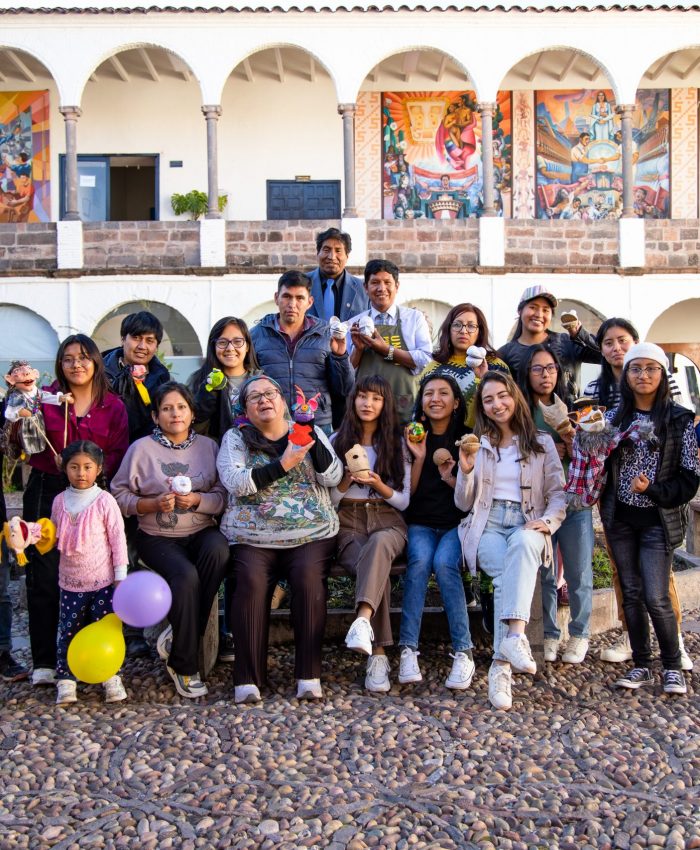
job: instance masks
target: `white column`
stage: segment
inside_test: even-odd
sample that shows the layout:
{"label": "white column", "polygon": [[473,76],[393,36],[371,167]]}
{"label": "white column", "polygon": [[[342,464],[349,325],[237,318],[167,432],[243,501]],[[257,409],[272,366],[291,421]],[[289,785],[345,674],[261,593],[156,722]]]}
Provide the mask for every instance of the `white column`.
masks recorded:
{"label": "white column", "polygon": [[65,165],[65,208],[63,220],[68,221],[80,221],[78,209],[78,173],[77,150],[77,122],[82,113],[78,106],[63,106],[58,109],[64,118],[66,142]]}
{"label": "white column", "polygon": [[342,116],[343,126],[344,177],[344,192],[345,204],[342,215],[343,219],[357,217],[355,186],[355,155],[354,122],[356,107],[355,103],[338,104],[338,113]]}

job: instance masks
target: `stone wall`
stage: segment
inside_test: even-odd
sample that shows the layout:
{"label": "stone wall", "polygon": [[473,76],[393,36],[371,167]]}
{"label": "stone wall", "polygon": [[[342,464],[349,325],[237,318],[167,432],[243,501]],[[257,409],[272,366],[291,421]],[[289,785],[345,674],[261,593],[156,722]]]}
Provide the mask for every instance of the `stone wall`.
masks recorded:
{"label": "stone wall", "polygon": [[232,271],[280,272],[289,269],[308,269],[318,265],[315,247],[315,234],[331,227],[340,227],[340,221],[318,220],[287,220],[283,221],[244,221],[226,222],[226,261]]}
{"label": "stone wall", "polygon": [[0,274],[22,273],[29,274],[45,272],[56,268],[56,223],[14,223],[12,224],[0,224]]}
{"label": "stone wall", "polygon": [[700,222],[696,219],[678,219],[672,220],[645,221],[646,266],[655,270],[671,269],[675,271],[689,270],[698,273],[700,246]]}
{"label": "stone wall", "polygon": [[91,270],[112,270],[137,269],[141,272],[168,271],[191,269],[199,267],[199,223],[187,221],[165,222],[125,222],[84,223],[83,228],[85,268]]}
{"label": "stone wall", "polygon": [[471,270],[478,264],[479,244],[479,225],[477,219],[451,220],[420,219],[416,220],[371,220],[367,222],[367,258],[385,258],[395,263],[404,272],[457,272]]}
{"label": "stone wall", "polygon": [[556,272],[582,271],[608,273],[619,265],[618,250],[618,225],[616,221],[593,222],[550,220],[519,221],[511,220],[505,222],[506,247],[505,260],[508,271],[525,271],[534,268]]}

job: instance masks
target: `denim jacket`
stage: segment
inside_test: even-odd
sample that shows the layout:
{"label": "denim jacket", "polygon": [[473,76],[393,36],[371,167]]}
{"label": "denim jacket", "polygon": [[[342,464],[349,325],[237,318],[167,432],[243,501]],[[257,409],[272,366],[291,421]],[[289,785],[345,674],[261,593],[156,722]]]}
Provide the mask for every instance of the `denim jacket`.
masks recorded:
{"label": "denim jacket", "polygon": [[[549,435],[538,433],[538,440],[545,450],[545,453],[533,454],[520,461],[521,477],[522,511],[527,521],[542,519],[549,527],[551,533],[545,536],[544,564],[548,567],[552,562],[552,550],[551,535],[557,531],[566,516],[566,504],[563,469],[553,441]],[[487,523],[492,504],[495,481],[497,455],[487,436],[482,436],[473,471],[466,475],[459,468],[455,489],[455,503],[459,509],[470,512],[460,524],[458,531],[464,557],[471,574],[476,573],[478,544]]]}

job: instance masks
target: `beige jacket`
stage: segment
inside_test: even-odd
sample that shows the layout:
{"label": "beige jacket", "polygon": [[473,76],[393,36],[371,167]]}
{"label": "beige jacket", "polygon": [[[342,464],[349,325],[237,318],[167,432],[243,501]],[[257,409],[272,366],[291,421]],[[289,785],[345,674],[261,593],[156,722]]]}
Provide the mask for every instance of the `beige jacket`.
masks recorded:
{"label": "beige jacket", "polygon": [[[538,434],[538,440],[545,449],[543,454],[534,454],[520,462],[521,476],[522,509],[527,521],[541,519],[549,526],[551,534],[545,535],[544,565],[550,566],[552,559],[551,535],[559,528],[566,515],[566,500],[563,488],[565,482],[562,465],[551,437],[544,434]],[[472,574],[476,573],[478,544],[485,528],[492,505],[496,471],[497,455],[488,438],[482,435],[473,471],[466,475],[459,468],[455,489],[455,503],[459,509],[471,512],[461,521],[458,531],[464,557]]]}

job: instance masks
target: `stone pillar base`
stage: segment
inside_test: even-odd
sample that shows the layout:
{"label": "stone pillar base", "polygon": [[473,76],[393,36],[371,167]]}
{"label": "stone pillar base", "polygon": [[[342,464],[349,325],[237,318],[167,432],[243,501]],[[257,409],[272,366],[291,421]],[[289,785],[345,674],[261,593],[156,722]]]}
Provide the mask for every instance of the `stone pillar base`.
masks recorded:
{"label": "stone pillar base", "polygon": [[341,223],[341,230],[349,234],[352,240],[352,251],[350,257],[349,263],[354,266],[363,266],[368,262],[367,249],[367,228],[365,218],[353,217],[351,218],[342,218]]}
{"label": "stone pillar base", "polygon": [[222,219],[209,218],[200,220],[200,267],[226,267],[226,221]]}
{"label": "stone pillar base", "polygon": [[84,267],[83,250],[83,232],[82,221],[63,220],[56,223],[57,231],[57,269],[80,269]]}
{"label": "stone pillar base", "polygon": [[619,223],[619,260],[621,268],[643,268],[645,264],[645,223],[643,219],[635,218],[620,218]]}
{"label": "stone pillar base", "polygon": [[482,216],[479,220],[479,265],[485,267],[503,267],[505,263],[505,220],[501,217],[486,217]]}

